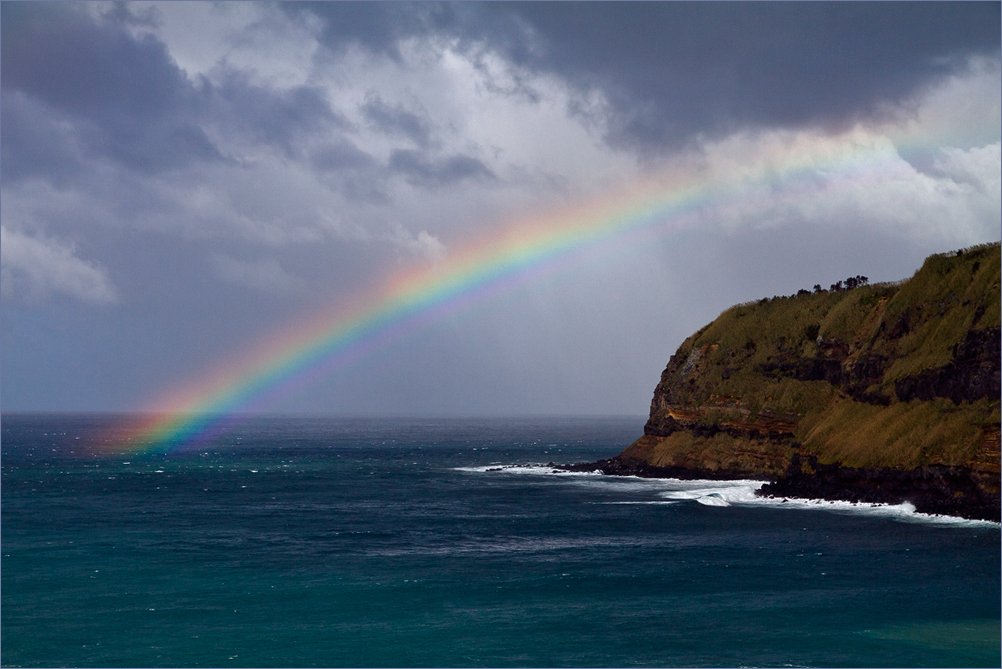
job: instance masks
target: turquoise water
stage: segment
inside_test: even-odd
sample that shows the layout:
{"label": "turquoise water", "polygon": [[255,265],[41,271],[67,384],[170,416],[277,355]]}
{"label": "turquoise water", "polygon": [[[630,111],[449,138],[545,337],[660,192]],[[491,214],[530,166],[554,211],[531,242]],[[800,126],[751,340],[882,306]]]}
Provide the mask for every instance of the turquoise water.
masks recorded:
{"label": "turquoise water", "polygon": [[541,463],[586,461],[614,455],[641,432],[643,418],[426,420],[268,418],[245,423],[199,449],[166,456],[92,456],[92,437],[109,416],[3,415],[2,426],[2,665],[11,666],[1000,666],[1000,533],[998,525],[924,518],[903,510],[755,501],[753,483],[686,483],[555,473]]}

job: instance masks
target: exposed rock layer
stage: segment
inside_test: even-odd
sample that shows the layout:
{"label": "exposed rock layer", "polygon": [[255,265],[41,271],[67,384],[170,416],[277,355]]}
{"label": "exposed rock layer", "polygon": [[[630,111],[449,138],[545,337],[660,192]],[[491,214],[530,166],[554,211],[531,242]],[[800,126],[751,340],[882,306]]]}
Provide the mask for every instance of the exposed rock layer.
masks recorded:
{"label": "exposed rock layer", "polygon": [[921,511],[996,520],[1000,518],[999,416],[1000,396],[1000,249],[998,243],[929,257],[909,281],[767,299],[733,307],[684,342],[670,360],[656,389],[643,436],[614,459],[581,466],[609,473],[686,478],[754,478],[772,481],[759,494],[888,503],[911,502]]}

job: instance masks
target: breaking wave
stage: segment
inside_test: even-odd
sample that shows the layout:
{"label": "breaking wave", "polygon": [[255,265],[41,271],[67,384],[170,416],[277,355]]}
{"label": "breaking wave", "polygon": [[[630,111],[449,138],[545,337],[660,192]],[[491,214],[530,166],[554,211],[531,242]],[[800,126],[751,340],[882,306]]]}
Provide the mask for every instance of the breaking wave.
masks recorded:
{"label": "breaking wave", "polygon": [[902,521],[953,525],[1000,526],[996,522],[917,512],[911,503],[893,504],[840,501],[786,497],[766,497],[755,494],[767,481],[749,480],[686,480],[667,478],[659,479],[630,476],[607,476],[598,471],[588,472],[575,472],[558,469],[551,465],[536,464],[496,464],[456,469],[473,473],[508,474],[557,477],[577,484],[623,491],[647,490],[657,495],[658,500],[609,502],[604,503],[634,504],[694,502],[708,507],[729,507],[734,506],[802,510],[825,510],[839,513],[890,518]]}

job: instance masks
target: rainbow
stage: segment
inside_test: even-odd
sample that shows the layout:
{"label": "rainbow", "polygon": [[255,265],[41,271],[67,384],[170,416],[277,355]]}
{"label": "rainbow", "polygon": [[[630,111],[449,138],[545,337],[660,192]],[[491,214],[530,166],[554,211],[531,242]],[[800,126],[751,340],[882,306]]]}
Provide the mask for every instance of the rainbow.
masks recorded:
{"label": "rainbow", "polygon": [[402,272],[346,305],[295,325],[194,384],[157,402],[155,411],[118,432],[111,447],[115,451],[166,452],[204,442],[242,414],[266,408],[278,398],[433,321],[538,275],[576,261],[584,252],[612,239],[629,243],[693,226],[708,210],[723,206],[738,206],[764,188],[791,200],[815,191],[819,171],[829,176],[878,170],[887,165],[886,152],[870,144],[849,142],[836,150],[798,151],[781,156],[783,161],[708,179],[698,179],[677,171],[611,196],[511,224],[496,234],[452,250],[444,261]]}

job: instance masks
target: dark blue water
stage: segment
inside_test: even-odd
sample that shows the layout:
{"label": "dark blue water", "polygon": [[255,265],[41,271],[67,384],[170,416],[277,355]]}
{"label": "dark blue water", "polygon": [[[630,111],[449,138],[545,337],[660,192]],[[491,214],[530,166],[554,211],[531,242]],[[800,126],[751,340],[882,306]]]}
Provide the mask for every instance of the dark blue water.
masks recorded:
{"label": "dark blue water", "polygon": [[912,514],[743,502],[739,491],[689,495],[695,484],[548,473],[546,467],[490,470],[502,465],[585,461],[614,455],[641,432],[643,418],[490,420],[260,419],[238,426],[211,445],[169,456],[91,456],[93,436],[109,416],[3,415],[2,424],[2,665],[7,666],[964,666],[1000,666],[1000,532],[997,524],[926,521]]}

